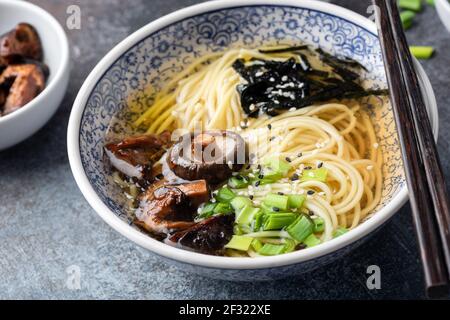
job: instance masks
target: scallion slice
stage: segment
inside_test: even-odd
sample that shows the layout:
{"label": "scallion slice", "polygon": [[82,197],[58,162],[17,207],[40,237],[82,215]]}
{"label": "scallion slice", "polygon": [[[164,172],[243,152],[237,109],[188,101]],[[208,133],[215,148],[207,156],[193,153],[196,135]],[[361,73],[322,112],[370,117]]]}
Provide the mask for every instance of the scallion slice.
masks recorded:
{"label": "scallion slice", "polygon": [[293,213],[272,213],[274,214],[270,214],[266,215],[266,219],[264,222],[263,229],[264,231],[273,230],[280,230],[283,228],[288,226],[295,221],[297,215]]}
{"label": "scallion slice", "polygon": [[232,199],[230,203],[231,207],[236,211],[234,212],[239,212],[240,210],[246,206],[252,206],[252,202],[249,198],[241,196],[236,196],[236,197]]}
{"label": "scallion slice", "polygon": [[320,218],[315,218],[314,220],[313,218],[314,228],[313,232],[316,233],[323,232],[325,227],[325,223],[324,219]]}
{"label": "scallion slice", "polygon": [[230,188],[226,187],[224,188],[220,188],[216,196],[216,198],[219,202],[228,203],[236,196],[235,194]]}
{"label": "scallion slice", "polygon": [[416,11],[421,11],[422,7],[422,0],[399,0],[398,3],[399,7],[403,9],[406,9]]}
{"label": "scallion slice", "polygon": [[336,238],[348,232],[348,229],[347,229],[343,227],[340,227],[334,231],[333,236],[335,238]]}
{"label": "scallion slice", "polygon": [[400,15],[401,21],[404,29],[406,30],[410,28],[412,24],[413,20],[416,15],[413,11],[407,10],[400,13]]}
{"label": "scallion slice", "polygon": [[263,243],[259,240],[257,239],[253,239],[251,243],[251,247],[257,252],[259,252],[263,246]]}
{"label": "scallion slice", "polygon": [[306,198],[304,195],[288,195],[288,204],[289,208],[293,209],[297,209],[302,207]]}
{"label": "scallion slice", "polygon": [[268,167],[273,171],[277,173],[279,173],[283,176],[286,176],[290,169],[291,169],[291,165],[286,161],[277,157],[272,157],[265,159],[264,164]]}
{"label": "scallion slice", "polygon": [[311,234],[313,233],[313,229],[314,225],[310,218],[305,216],[306,215],[301,215],[289,226],[288,226],[286,230],[292,238],[300,242],[301,242],[305,239]]}
{"label": "scallion slice", "polygon": [[268,194],[265,198],[263,202],[266,206],[275,208],[279,208],[281,210],[287,210],[288,208],[288,196],[284,195],[272,194]]}
{"label": "scallion slice", "polygon": [[284,253],[288,253],[294,251],[297,243],[295,243],[297,242],[291,239],[285,239],[285,244]]}
{"label": "scallion slice", "polygon": [[431,58],[431,57],[435,51],[433,47],[429,46],[410,46],[410,50],[411,52],[416,58],[421,59],[427,59]]}
{"label": "scallion slice", "polygon": [[233,211],[231,207],[228,203],[217,203],[217,204],[213,210],[213,211],[215,214],[222,213],[222,214],[231,213]]}
{"label": "scallion slice", "polygon": [[243,251],[247,251],[249,248],[253,240],[253,238],[244,236],[237,235],[233,235],[233,236],[229,243],[225,245],[225,248],[238,250]]}
{"label": "scallion slice", "polygon": [[214,203],[208,202],[202,208],[200,213],[200,217],[203,218],[207,218],[213,215],[214,214],[214,210],[217,204],[218,203]]}
{"label": "scallion slice", "polygon": [[239,189],[247,187],[249,183],[249,179],[241,176],[237,176],[235,177],[231,177],[228,181],[228,186],[229,186],[234,189]]}
{"label": "scallion slice", "polygon": [[260,210],[259,208],[255,208],[251,206],[245,205],[242,209],[239,214],[238,214],[236,219],[236,223],[240,225],[250,225],[253,220]]}
{"label": "scallion slice", "polygon": [[284,253],[285,247],[285,245],[279,245],[267,243],[263,245],[263,247],[257,252],[262,255],[269,256],[278,255]]}
{"label": "scallion slice", "polygon": [[328,170],[322,167],[320,168],[308,170],[303,170],[301,178],[301,182],[308,181],[315,181],[326,182],[327,178]]}
{"label": "scallion slice", "polygon": [[321,243],[320,239],[318,238],[313,234],[311,234],[303,241],[303,245],[304,244],[308,247],[312,247],[317,245]]}

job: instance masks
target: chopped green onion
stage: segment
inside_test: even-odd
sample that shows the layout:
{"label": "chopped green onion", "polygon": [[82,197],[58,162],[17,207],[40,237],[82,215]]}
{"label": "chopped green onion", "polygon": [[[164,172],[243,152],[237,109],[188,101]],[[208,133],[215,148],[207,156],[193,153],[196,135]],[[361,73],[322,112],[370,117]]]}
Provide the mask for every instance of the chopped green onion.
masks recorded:
{"label": "chopped green onion", "polygon": [[336,238],[348,232],[348,229],[347,229],[343,227],[340,227],[334,231],[333,236],[335,238]]}
{"label": "chopped green onion", "polygon": [[269,256],[278,255],[283,253],[285,248],[285,245],[278,245],[267,243],[263,245],[263,247],[257,252],[262,255]]}
{"label": "chopped green onion", "polygon": [[275,213],[274,208],[271,206],[266,205],[263,201],[260,206],[263,212],[267,214],[274,213]]}
{"label": "chopped green onion", "polygon": [[236,219],[236,223],[240,225],[249,225],[253,220],[257,213],[260,212],[260,208],[255,208],[251,206],[245,205],[242,209],[239,214],[238,214]]}
{"label": "chopped green onion", "polygon": [[235,198],[231,200],[230,204],[233,209],[237,212],[238,212],[243,208],[246,206],[250,206],[252,205],[252,201],[249,198],[241,196],[236,196]]}
{"label": "chopped green onion", "polygon": [[308,181],[315,181],[326,182],[328,170],[327,169],[322,167],[322,168],[307,170],[303,170],[301,180],[300,179],[301,182]]}
{"label": "chopped green onion", "polygon": [[399,7],[403,9],[406,9],[415,11],[419,11],[422,9],[422,5],[421,0],[399,0],[398,3]]}
{"label": "chopped green onion", "polygon": [[314,227],[314,228],[313,232],[316,233],[323,232],[325,227],[325,223],[324,219],[320,218],[315,218],[317,219],[313,219]]}
{"label": "chopped green onion", "polygon": [[297,243],[294,240],[290,239],[285,239],[285,244],[284,253],[288,253],[294,251]]}
{"label": "chopped green onion", "polygon": [[226,187],[224,188],[220,188],[216,196],[216,198],[219,202],[228,203],[236,196],[235,194],[230,188]]}
{"label": "chopped green onion", "polygon": [[225,203],[218,203],[215,207],[213,211],[213,212],[217,214],[218,213],[231,213],[233,211],[229,204]]}
{"label": "chopped green onion", "polygon": [[264,164],[265,165],[275,172],[282,174],[282,176],[286,176],[290,169],[291,169],[291,165],[286,161],[277,157],[271,157],[265,159]]}
{"label": "chopped green onion", "polygon": [[218,203],[214,203],[208,202],[202,208],[199,216],[202,218],[207,218],[213,215],[214,214],[214,210],[217,204]]}
{"label": "chopped green onion", "polygon": [[233,236],[229,243],[225,245],[225,248],[233,249],[243,251],[247,251],[249,248],[253,240],[253,238],[244,236],[234,235]]}
{"label": "chopped green onion", "polygon": [[320,239],[318,238],[313,234],[311,234],[303,241],[303,245],[304,244],[308,247],[312,247],[317,245],[321,243]]}
{"label": "chopped green onion", "polygon": [[289,208],[293,209],[297,209],[302,207],[306,198],[304,195],[288,195],[288,204]]}
{"label": "chopped green onion", "polygon": [[241,235],[245,234],[244,230],[242,230],[241,226],[240,226],[236,224],[233,227],[233,234],[236,235]]}
{"label": "chopped green onion", "polygon": [[263,246],[263,244],[260,240],[256,239],[253,239],[252,244],[251,242],[251,247],[257,252],[259,252]]}
{"label": "chopped green onion", "polygon": [[416,58],[421,59],[430,59],[434,52],[434,48],[430,46],[410,46],[410,50],[411,52]]}
{"label": "chopped green onion", "polygon": [[282,178],[283,178],[283,173],[275,171],[271,169],[265,169],[263,173],[263,179],[260,180],[265,180],[269,181],[269,180],[274,182]]}
{"label": "chopped green onion", "polygon": [[228,180],[228,184],[231,188],[238,189],[244,188],[248,186],[249,182],[249,181],[247,178],[243,177],[232,177]]}
{"label": "chopped green onion", "polygon": [[400,16],[403,27],[406,30],[410,28],[412,24],[414,18],[416,14],[412,11],[408,10],[400,13]]}
{"label": "chopped green onion", "polygon": [[270,214],[266,215],[266,219],[264,222],[263,229],[264,231],[271,230],[279,230],[283,228],[288,226],[296,220],[297,215],[293,213],[272,213],[274,214]]}
{"label": "chopped green onion", "polygon": [[310,218],[305,216],[306,215],[300,215],[286,230],[289,234],[291,237],[300,242],[301,242],[311,234],[313,233],[313,229],[314,225]]}
{"label": "chopped green onion", "polygon": [[287,210],[288,208],[288,196],[275,194],[268,194],[265,198],[263,202],[266,206],[271,207],[278,208],[281,210]]}
{"label": "chopped green onion", "polygon": [[254,222],[253,225],[253,231],[259,231],[262,226],[264,218],[264,213],[261,211],[259,211],[255,216]]}

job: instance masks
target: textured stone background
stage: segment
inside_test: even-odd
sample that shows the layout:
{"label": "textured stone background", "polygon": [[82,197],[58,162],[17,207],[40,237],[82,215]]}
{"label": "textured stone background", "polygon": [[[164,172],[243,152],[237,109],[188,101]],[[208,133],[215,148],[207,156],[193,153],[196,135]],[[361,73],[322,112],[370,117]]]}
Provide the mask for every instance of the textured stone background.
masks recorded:
{"label": "textured stone background", "polygon": [[[406,205],[376,236],[344,258],[328,266],[302,276],[274,282],[256,283],[238,283],[213,280],[185,273],[167,265],[115,232],[100,219],[86,202],[77,187],[71,173],[66,153],[66,130],[72,103],[84,79],[103,55],[129,34],[156,18],[180,8],[199,2],[194,0],[134,0],[130,1],[108,0],[91,1],[83,0],[32,0],[49,11],[65,26],[67,5],[78,4],[82,12],[82,31],[67,31],[71,42],[73,67],[68,91],[58,112],[45,127],[27,141],[0,153],[0,298],[39,299],[117,298],[136,299],[352,299],[423,298],[422,275],[409,209]],[[441,24],[434,9],[429,6],[417,19],[417,24],[407,33],[411,44],[432,45],[437,48],[437,56],[423,63],[436,92],[440,114],[439,148],[447,178],[450,182],[450,122],[449,96],[448,92],[450,77],[450,36]],[[382,290],[370,291],[366,288],[366,267],[373,264],[379,265],[382,273]],[[75,264],[81,268],[81,290],[69,290],[66,285],[66,268]],[[336,0],[335,2],[365,14],[369,0]]]}

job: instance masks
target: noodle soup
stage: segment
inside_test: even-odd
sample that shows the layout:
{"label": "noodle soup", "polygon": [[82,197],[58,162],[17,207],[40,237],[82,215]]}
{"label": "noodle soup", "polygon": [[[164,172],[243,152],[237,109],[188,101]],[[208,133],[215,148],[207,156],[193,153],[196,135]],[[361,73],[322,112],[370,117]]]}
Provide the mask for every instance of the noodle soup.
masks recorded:
{"label": "noodle soup", "polygon": [[[120,140],[113,138],[105,147],[106,159],[114,169],[114,178],[128,199],[126,205],[135,224],[153,236],[171,245],[198,252],[217,255],[258,257],[283,254],[315,246],[339,236],[360,224],[380,202],[382,187],[382,155],[368,112],[360,102],[363,97],[383,102],[386,90],[365,89],[359,75],[365,68],[346,57],[335,57],[321,50],[301,45],[292,47],[271,47],[256,49],[235,49],[203,56],[188,66],[154,95],[146,110],[130,122],[130,137]],[[131,102],[128,111],[137,111]]]}

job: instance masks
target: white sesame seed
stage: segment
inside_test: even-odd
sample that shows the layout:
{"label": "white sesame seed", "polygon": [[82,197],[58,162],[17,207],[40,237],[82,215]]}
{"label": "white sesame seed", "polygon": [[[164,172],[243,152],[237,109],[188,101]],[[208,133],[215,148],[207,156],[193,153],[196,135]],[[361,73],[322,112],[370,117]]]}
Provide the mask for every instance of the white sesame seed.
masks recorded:
{"label": "white sesame seed", "polygon": [[293,107],[288,110],[288,111],[292,112],[297,110],[295,109],[297,108]]}
{"label": "white sesame seed", "polygon": [[370,165],[365,168],[370,171],[371,170],[373,169],[373,165]]}
{"label": "white sesame seed", "polygon": [[289,78],[285,75],[284,75],[281,80],[283,81],[287,81],[288,79]]}
{"label": "white sesame seed", "polygon": [[374,143],[373,146],[376,150],[379,146],[379,144],[378,143]]}
{"label": "white sesame seed", "polygon": [[250,111],[256,110],[255,109],[255,105],[253,104],[252,103],[249,107]]}

